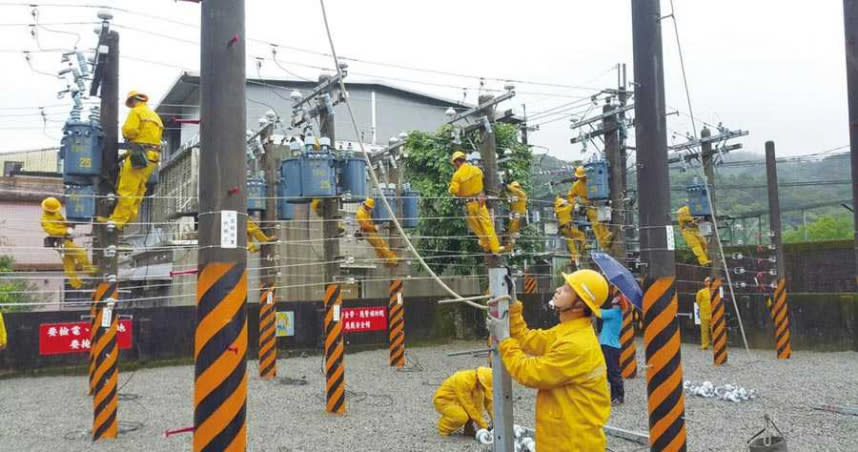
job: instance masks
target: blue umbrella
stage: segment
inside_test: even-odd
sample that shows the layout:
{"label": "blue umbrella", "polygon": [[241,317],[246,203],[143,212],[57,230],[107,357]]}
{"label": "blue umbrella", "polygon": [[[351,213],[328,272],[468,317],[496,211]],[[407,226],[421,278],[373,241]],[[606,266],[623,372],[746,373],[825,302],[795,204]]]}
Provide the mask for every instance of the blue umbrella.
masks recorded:
{"label": "blue umbrella", "polygon": [[617,287],[622,294],[639,310],[642,311],[642,304],[643,292],[631,272],[625,267],[608,254],[600,252],[592,252],[591,257],[606,277],[610,283]]}

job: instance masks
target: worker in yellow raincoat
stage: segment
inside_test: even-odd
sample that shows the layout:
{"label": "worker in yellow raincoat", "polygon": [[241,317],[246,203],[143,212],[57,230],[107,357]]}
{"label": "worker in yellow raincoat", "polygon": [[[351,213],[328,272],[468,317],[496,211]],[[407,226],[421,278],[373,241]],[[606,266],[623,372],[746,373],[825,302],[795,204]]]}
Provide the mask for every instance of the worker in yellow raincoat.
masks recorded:
{"label": "worker in yellow raincoat", "polygon": [[375,207],[375,200],[372,198],[367,198],[359,207],[356,213],[356,221],[359,227],[360,235],[368,241],[374,249],[378,258],[384,260],[384,264],[388,266],[396,266],[399,260],[398,256],[390,249],[386,240],[377,233],[378,228],[372,219],[372,212]]}
{"label": "worker in yellow raincoat", "polygon": [[246,236],[247,234],[247,250],[252,253],[258,252],[260,249],[256,242],[262,243],[276,241],[276,237],[271,237],[265,234],[254,220],[248,216],[247,221]]}
{"label": "worker in yellow raincoat", "polygon": [[458,371],[444,381],[436,392],[433,398],[433,403],[437,412],[441,414],[438,425],[440,435],[447,436],[464,427],[464,435],[473,436],[476,432],[472,423],[481,429],[489,428],[482,412],[487,411],[490,421],[492,417],[492,370],[486,366],[477,368]]}
{"label": "worker in yellow raincoat", "polygon": [[603,428],[607,422],[611,411],[605,360],[591,321],[592,316],[601,317],[600,306],[609,295],[608,283],[602,275],[592,270],[579,270],[570,274],[563,274],[565,284],[557,288],[550,304],[557,313],[560,323],[549,330],[530,330],[522,317],[522,305],[518,301],[509,307],[509,330],[502,320],[489,315],[486,320],[489,331],[499,342],[498,348],[503,362],[513,379],[525,386],[537,389],[535,439],[539,452],[564,451],[605,451],[606,438]]}
{"label": "worker in yellow raincoat", "polygon": [[512,249],[516,238],[518,238],[523,218],[526,218],[527,198],[527,194],[523,189],[518,181],[514,181],[506,185],[507,195],[510,206],[511,217],[507,226],[507,233],[510,241],[506,245],[505,249]]}
{"label": "worker in yellow raincoat", "polygon": [[42,202],[41,226],[49,238],[47,242],[58,251],[62,259],[64,271],[72,288],[78,289],[84,286],[78,272],[93,273],[95,269],[91,264],[85,250],[76,244],[70,237],[70,226],[61,212],[62,206],[59,200],[54,197],[47,197]]}
{"label": "worker in yellow raincoat", "polygon": [[8,341],[7,333],[2,313],[2,309],[0,309],[0,351],[6,348]]}
{"label": "worker in yellow raincoat", "polygon": [[120,170],[117,189],[118,201],[111,216],[106,219],[99,217],[98,221],[107,223],[121,230],[126,224],[137,218],[139,207],[146,193],[146,183],[160,162],[161,140],[164,127],[160,117],[147,106],[148,96],[136,91],[131,91],[127,95],[125,105],[131,109],[122,128],[122,133],[127,143],[127,152]]}
{"label": "worker in yellow raincoat", "polygon": [[574,207],[578,204],[577,208],[584,210],[593,230],[594,234],[599,245],[603,250],[609,248],[612,240],[612,234],[605,225],[598,220],[598,211],[596,207],[591,205],[588,197],[587,184],[587,175],[584,166],[578,166],[575,171],[575,179],[568,193],[568,201]]}
{"label": "worker in yellow raincoat", "polygon": [[700,324],[701,338],[701,349],[704,350],[708,349],[711,345],[711,319],[712,315],[711,308],[711,277],[706,277],[703,282],[703,288],[696,293],[696,298],[695,300],[698,308]]}
{"label": "worker in yellow raincoat", "polygon": [[554,210],[555,216],[558,222],[558,232],[566,238],[567,247],[570,253],[572,262],[577,262],[580,256],[580,252],[585,250],[586,244],[586,236],[574,223],[572,219],[572,205],[564,198],[557,196],[554,202]]}
{"label": "worker in yellow raincoat", "polygon": [[679,208],[676,213],[682,235],[687,244],[697,258],[699,265],[704,266],[708,266],[711,262],[708,256],[708,243],[706,239],[702,234],[697,224],[697,220],[691,215],[689,207],[687,205]]}
{"label": "worker in yellow raincoat", "polygon": [[[324,216],[323,207],[323,200],[319,198],[313,198],[310,204],[310,210],[317,216],[321,218],[325,217]],[[338,229],[338,233],[341,237],[345,232],[346,227],[344,223],[340,221],[337,224]]]}
{"label": "worker in yellow raincoat", "polygon": [[485,202],[485,196],[483,192],[483,172],[477,167],[467,162],[465,154],[457,150],[450,159],[456,168],[449,185],[449,193],[457,197],[466,199],[465,210],[466,220],[471,230],[478,238],[479,244],[485,251],[495,254],[501,253],[501,247]]}

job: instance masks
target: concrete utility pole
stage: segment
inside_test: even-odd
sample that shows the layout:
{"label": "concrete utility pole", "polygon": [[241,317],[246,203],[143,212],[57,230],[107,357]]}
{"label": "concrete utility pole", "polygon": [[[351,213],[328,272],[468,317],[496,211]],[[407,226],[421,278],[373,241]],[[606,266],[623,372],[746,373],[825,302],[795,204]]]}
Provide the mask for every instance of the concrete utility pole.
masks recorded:
{"label": "concrete utility pole", "polygon": [[[277,218],[277,195],[275,182],[279,179],[279,165],[283,155],[282,146],[275,146],[271,141],[270,137],[273,132],[273,123],[260,134],[264,152],[260,160],[266,183],[266,191],[265,210],[261,216],[262,223],[260,227],[268,237],[278,237]],[[261,244],[260,249],[260,265],[263,269],[260,274],[261,287],[275,287],[277,280],[276,275],[278,270],[277,257],[280,246],[271,244]]]}
{"label": "concrete utility pole", "polygon": [[641,262],[645,267],[641,273],[654,278],[672,276],[675,272],[674,249],[668,249],[668,234],[673,234],[670,213],[670,190],[668,166],[662,43],[660,20],[660,0],[632,0],[632,5],[636,138],[638,177],[638,199],[640,226]]}
{"label": "concrete utility pole", "polygon": [[768,191],[769,213],[769,221],[771,230],[772,242],[775,248],[777,275],[777,279],[785,278],[785,266],[782,240],[781,217],[781,213],[779,201],[778,184],[777,167],[775,152],[775,143],[768,140],[765,144],[766,170]]}
{"label": "concrete utility pole", "polygon": [[[114,193],[118,171],[118,150],[119,138],[118,134],[119,76],[119,34],[115,31],[109,31],[106,36],[103,45],[107,45],[108,53],[100,62],[102,66],[99,82],[100,96],[100,114],[103,133],[101,161],[102,175],[96,188],[97,199],[96,206],[96,216],[109,217],[113,209],[113,202],[107,197]],[[105,224],[95,223],[94,228],[92,262],[98,268],[102,275],[109,274],[116,275],[118,271],[118,261],[115,257],[111,259],[106,258],[102,250],[112,245],[116,246],[118,234],[109,232]]]}
{"label": "concrete utility pole", "polygon": [[[330,284],[339,276],[339,265],[334,262],[340,254],[338,235],[339,203],[339,198],[332,197],[322,199],[323,211],[323,247],[325,263],[324,270],[325,283]],[[332,152],[336,150],[335,137],[335,128],[334,113],[325,107],[324,96],[330,93],[332,88],[318,98],[319,108],[320,137],[326,137],[330,139]],[[323,75],[318,78],[320,84],[328,81],[331,77]]]}
{"label": "concrete utility pole", "polygon": [[[603,128],[606,132],[604,138],[605,156],[609,166],[610,177],[611,206],[612,210],[610,228],[614,238],[611,244],[610,251],[611,255],[621,263],[625,263],[627,256],[627,250],[625,236],[625,204],[624,200],[626,195],[624,147],[621,141],[617,115],[606,116],[603,122]],[[613,110],[614,106],[610,104],[605,104],[602,112],[607,113]]]}
{"label": "concrete utility pole", "polygon": [[[493,390],[494,410],[493,417],[495,421],[493,452],[512,452],[514,448],[512,394],[511,379],[496,348],[496,341],[492,338],[495,348],[491,355],[493,375]],[[491,105],[481,112],[485,115],[485,122],[480,132],[480,152],[484,166],[484,190],[488,198],[487,203],[490,214],[494,218],[494,205],[502,190],[501,182],[498,176],[497,154],[494,130],[495,105]],[[485,262],[489,275],[489,292],[494,297],[510,294],[510,280],[508,269],[503,266],[503,257],[496,255],[486,255]],[[508,301],[499,302],[495,316],[508,319]],[[494,96],[479,96],[479,105],[489,103]]]}
{"label": "concrete utility pole", "polygon": [[[713,225],[717,224],[717,207],[715,183],[714,152],[712,148],[712,142],[705,139],[711,137],[711,132],[705,125],[700,133],[701,143],[701,159],[704,173],[706,180],[706,187],[709,199],[712,203],[710,207],[712,216],[716,221],[713,221]],[[708,249],[709,258],[712,262],[711,267],[711,275],[713,279],[720,276],[722,264],[722,260],[717,246],[709,246]]]}
{"label": "concrete utility pole", "polygon": [[[853,206],[858,206],[858,0],[844,0],[845,47],[846,59],[848,97],[848,110],[852,184]],[[853,209],[856,264],[858,265],[858,208]],[[856,268],[856,275],[858,275],[858,267]]]}
{"label": "concrete utility pole", "polygon": [[246,218],[247,213],[246,158],[245,0],[205,0],[201,5],[201,60],[200,94],[201,112],[200,145],[202,150],[199,174],[199,232],[197,310],[195,341],[194,450],[246,450],[247,348],[246,316],[247,284]]}

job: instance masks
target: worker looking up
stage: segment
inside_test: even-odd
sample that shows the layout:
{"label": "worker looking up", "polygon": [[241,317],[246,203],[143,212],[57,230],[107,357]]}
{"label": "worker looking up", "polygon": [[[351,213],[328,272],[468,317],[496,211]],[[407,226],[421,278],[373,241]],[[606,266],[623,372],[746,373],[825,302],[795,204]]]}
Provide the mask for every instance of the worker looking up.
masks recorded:
{"label": "worker looking up", "polygon": [[85,250],[74,243],[70,235],[70,227],[61,211],[62,205],[56,197],[48,197],[41,202],[42,211],[40,223],[43,229],[48,236],[46,243],[57,250],[62,259],[64,271],[72,288],[77,289],[82,287],[83,283],[77,272],[94,273],[94,268],[90,263]]}
{"label": "worker looking up", "polygon": [[[131,109],[122,128],[122,134],[126,141],[127,151],[120,170],[117,189],[118,201],[111,216],[107,220],[108,225],[112,225],[121,230],[127,223],[137,218],[139,207],[146,193],[146,184],[152,174],[157,167],[160,160],[161,140],[164,127],[160,117],[147,106],[148,96],[136,91],[131,91],[127,95],[125,105]],[[104,221],[103,217],[97,220]]]}
{"label": "worker looking up", "polygon": [[493,254],[498,254],[502,251],[495,231],[494,226],[485,203],[485,198],[483,182],[483,172],[477,167],[467,162],[463,152],[458,151],[453,154],[451,160],[456,169],[452,177],[449,187],[449,193],[455,196],[466,200],[465,208],[466,220],[471,230],[478,238],[479,244],[484,250]]}
{"label": "worker looking up", "polygon": [[507,195],[510,205],[511,218],[507,227],[507,233],[509,237],[509,242],[506,246],[507,249],[512,249],[516,238],[518,238],[522,222],[522,218],[526,217],[527,199],[527,194],[523,189],[518,181],[514,181],[506,186]]}
{"label": "worker looking up", "polygon": [[677,211],[677,218],[682,235],[687,244],[697,258],[699,265],[704,266],[708,266],[711,262],[707,254],[708,244],[706,239],[702,234],[697,223],[697,219],[691,215],[689,207],[687,205],[680,207]]}
{"label": "worker looking up", "polygon": [[464,427],[463,435],[472,437],[476,433],[473,423],[479,428],[489,428],[482,412],[486,411],[492,420],[492,370],[486,366],[458,371],[444,381],[434,395],[433,402],[437,412],[441,414],[438,424],[439,435],[447,436]]}
{"label": "worker looking up", "polygon": [[573,206],[575,211],[584,211],[590,223],[597,241],[603,250],[609,248],[612,238],[612,234],[605,225],[598,221],[598,212],[596,207],[591,205],[588,197],[587,184],[587,175],[584,166],[578,166],[575,171],[575,179],[568,193],[568,201]]}
{"label": "worker looking up", "polygon": [[558,222],[558,230],[562,236],[566,237],[567,247],[570,253],[572,262],[577,262],[580,255],[580,251],[583,251],[586,246],[586,237],[584,233],[577,228],[572,219],[572,205],[564,198],[557,196],[554,202],[554,210],[555,216]]}
{"label": "worker looking up", "polygon": [[558,315],[560,323],[549,330],[530,330],[522,317],[522,303],[516,302],[509,307],[509,331],[502,320],[489,315],[486,326],[498,342],[498,349],[503,362],[513,379],[525,386],[537,389],[535,435],[539,452],[564,451],[605,451],[606,439],[603,429],[611,411],[604,357],[591,322],[591,316],[601,317],[600,306],[608,295],[608,283],[602,275],[592,270],[579,270],[569,274],[562,274],[566,283],[557,288],[550,304]]}
{"label": "worker looking up", "polygon": [[254,253],[259,251],[259,246],[253,241],[255,240],[261,243],[276,241],[276,237],[270,237],[265,234],[254,220],[248,216],[247,221],[246,233],[247,237],[247,248],[249,252]]}
{"label": "worker looking up", "polygon": [[703,282],[703,287],[697,292],[695,301],[697,305],[699,314],[701,337],[701,349],[704,350],[708,349],[711,345],[711,319],[712,315],[711,310],[711,277],[706,277]]}
{"label": "worker looking up", "polygon": [[355,217],[359,227],[360,236],[364,238],[371,244],[375,251],[378,258],[384,260],[384,264],[388,266],[396,266],[399,260],[397,256],[389,247],[388,242],[377,233],[378,228],[372,219],[372,213],[375,206],[375,200],[372,198],[368,198],[359,206]]}

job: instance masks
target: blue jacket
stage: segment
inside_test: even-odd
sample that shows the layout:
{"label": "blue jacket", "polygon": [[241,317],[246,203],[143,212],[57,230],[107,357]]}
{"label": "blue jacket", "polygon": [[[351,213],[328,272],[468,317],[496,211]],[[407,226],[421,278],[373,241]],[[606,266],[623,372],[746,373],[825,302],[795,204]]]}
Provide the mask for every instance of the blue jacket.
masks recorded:
{"label": "blue jacket", "polygon": [[609,346],[617,349],[621,348],[620,341],[620,333],[622,325],[622,310],[618,307],[614,307],[610,309],[602,309],[602,328],[599,337],[599,343],[603,345]]}

